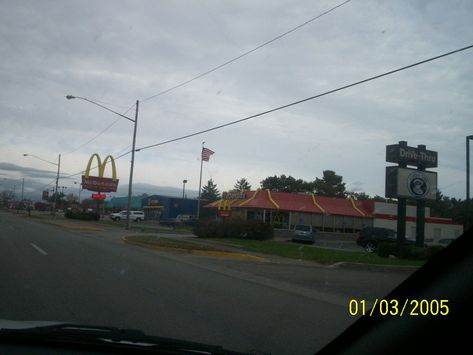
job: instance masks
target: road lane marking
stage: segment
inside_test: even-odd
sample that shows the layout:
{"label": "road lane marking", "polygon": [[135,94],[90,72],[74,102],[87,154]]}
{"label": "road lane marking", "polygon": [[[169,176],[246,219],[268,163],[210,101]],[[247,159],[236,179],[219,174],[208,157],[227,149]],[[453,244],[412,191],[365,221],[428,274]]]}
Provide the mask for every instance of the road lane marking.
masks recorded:
{"label": "road lane marking", "polygon": [[31,243],[29,244],[39,252],[44,255],[48,255],[47,252],[46,252],[42,249],[33,243]]}

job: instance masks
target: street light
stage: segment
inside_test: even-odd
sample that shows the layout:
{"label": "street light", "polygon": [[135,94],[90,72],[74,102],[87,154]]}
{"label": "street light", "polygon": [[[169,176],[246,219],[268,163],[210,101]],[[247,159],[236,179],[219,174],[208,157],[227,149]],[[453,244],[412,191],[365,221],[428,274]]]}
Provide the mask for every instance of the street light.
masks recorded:
{"label": "street light", "polygon": [[23,154],[23,156],[30,156],[53,165],[57,166],[57,171],[55,188],[56,194],[55,193],[55,198],[53,204],[53,214],[56,208],[58,197],[58,186],[60,170],[61,154],[58,155],[58,163],[55,163],[44,159],[35,155],[31,154]]}
{"label": "street light", "polygon": [[80,206],[81,200],[81,195],[82,187],[82,183],[78,182],[74,182],[74,184],[79,184],[80,186],[79,191],[79,195],[78,200]]}
{"label": "street light", "polygon": [[74,99],[79,99],[83,100],[100,107],[119,116],[128,120],[134,123],[134,131],[133,136],[132,149],[131,154],[132,152],[130,171],[129,186],[128,195],[127,212],[128,210],[127,217],[126,228],[128,231],[130,224],[130,214],[131,206],[132,190],[132,186],[134,163],[135,147],[138,116],[139,100],[136,101],[135,120],[111,109],[98,103],[86,98],[72,95],[68,95],[65,97],[69,100]]}
{"label": "street light", "polygon": [[182,197],[184,200],[185,196],[185,184],[189,181],[185,179],[183,181],[183,192]]}
{"label": "street light", "polygon": [[470,189],[470,145],[469,141],[473,139],[473,135],[468,135],[470,136],[466,136],[466,203],[465,224],[465,230],[468,230],[470,225],[469,218],[469,211]]}

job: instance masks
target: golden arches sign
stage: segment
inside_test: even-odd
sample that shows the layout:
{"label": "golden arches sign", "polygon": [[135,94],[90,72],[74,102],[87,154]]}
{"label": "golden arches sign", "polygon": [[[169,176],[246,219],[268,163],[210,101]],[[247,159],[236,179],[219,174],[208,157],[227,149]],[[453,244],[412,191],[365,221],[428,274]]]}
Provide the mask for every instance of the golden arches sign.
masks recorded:
{"label": "golden arches sign", "polygon": [[231,205],[229,200],[220,200],[218,204],[218,210],[220,211],[222,210],[227,211],[231,210]]}
{"label": "golden arches sign", "polygon": [[221,199],[223,200],[220,200],[217,207],[218,207],[218,215],[221,217],[230,217],[232,213],[230,200],[225,199]]}
{"label": "golden arches sign", "polygon": [[[95,152],[89,159],[88,163],[86,167],[85,173],[82,177],[82,188],[87,190],[101,192],[116,192],[118,185],[118,181],[116,171],[116,167],[114,158],[109,154],[102,163],[100,156]],[[90,176],[90,172],[92,163],[95,157],[98,163],[98,176]],[[110,161],[112,168],[112,178],[103,177],[105,170],[108,161]]]}

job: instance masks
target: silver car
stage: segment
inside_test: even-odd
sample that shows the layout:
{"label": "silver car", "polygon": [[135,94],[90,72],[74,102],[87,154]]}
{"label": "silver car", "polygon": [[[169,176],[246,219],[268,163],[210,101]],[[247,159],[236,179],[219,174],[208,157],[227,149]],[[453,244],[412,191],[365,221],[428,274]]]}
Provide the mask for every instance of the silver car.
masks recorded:
{"label": "silver car", "polygon": [[294,242],[301,242],[313,244],[315,241],[315,234],[312,226],[310,225],[296,225],[294,229],[292,240]]}

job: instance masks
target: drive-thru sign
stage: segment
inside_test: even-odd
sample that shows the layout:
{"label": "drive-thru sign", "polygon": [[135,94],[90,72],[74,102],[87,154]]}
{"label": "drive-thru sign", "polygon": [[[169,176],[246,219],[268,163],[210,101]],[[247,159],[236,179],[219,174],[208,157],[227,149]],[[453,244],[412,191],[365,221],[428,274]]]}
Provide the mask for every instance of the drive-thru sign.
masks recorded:
{"label": "drive-thru sign", "polygon": [[[385,194],[387,198],[394,198],[398,199],[398,210],[397,231],[398,245],[400,246],[405,238],[406,204],[406,199],[412,199],[417,201],[416,224],[416,246],[424,246],[425,206],[425,200],[435,200],[437,195],[437,173],[424,170],[427,168],[434,168],[438,167],[438,154],[434,151],[427,150],[425,145],[418,145],[418,147],[409,147],[406,141],[400,141],[399,144],[386,145],[386,162],[396,163],[398,166],[390,166],[386,167],[386,173]],[[414,169],[407,168],[408,165],[418,167]]]}

